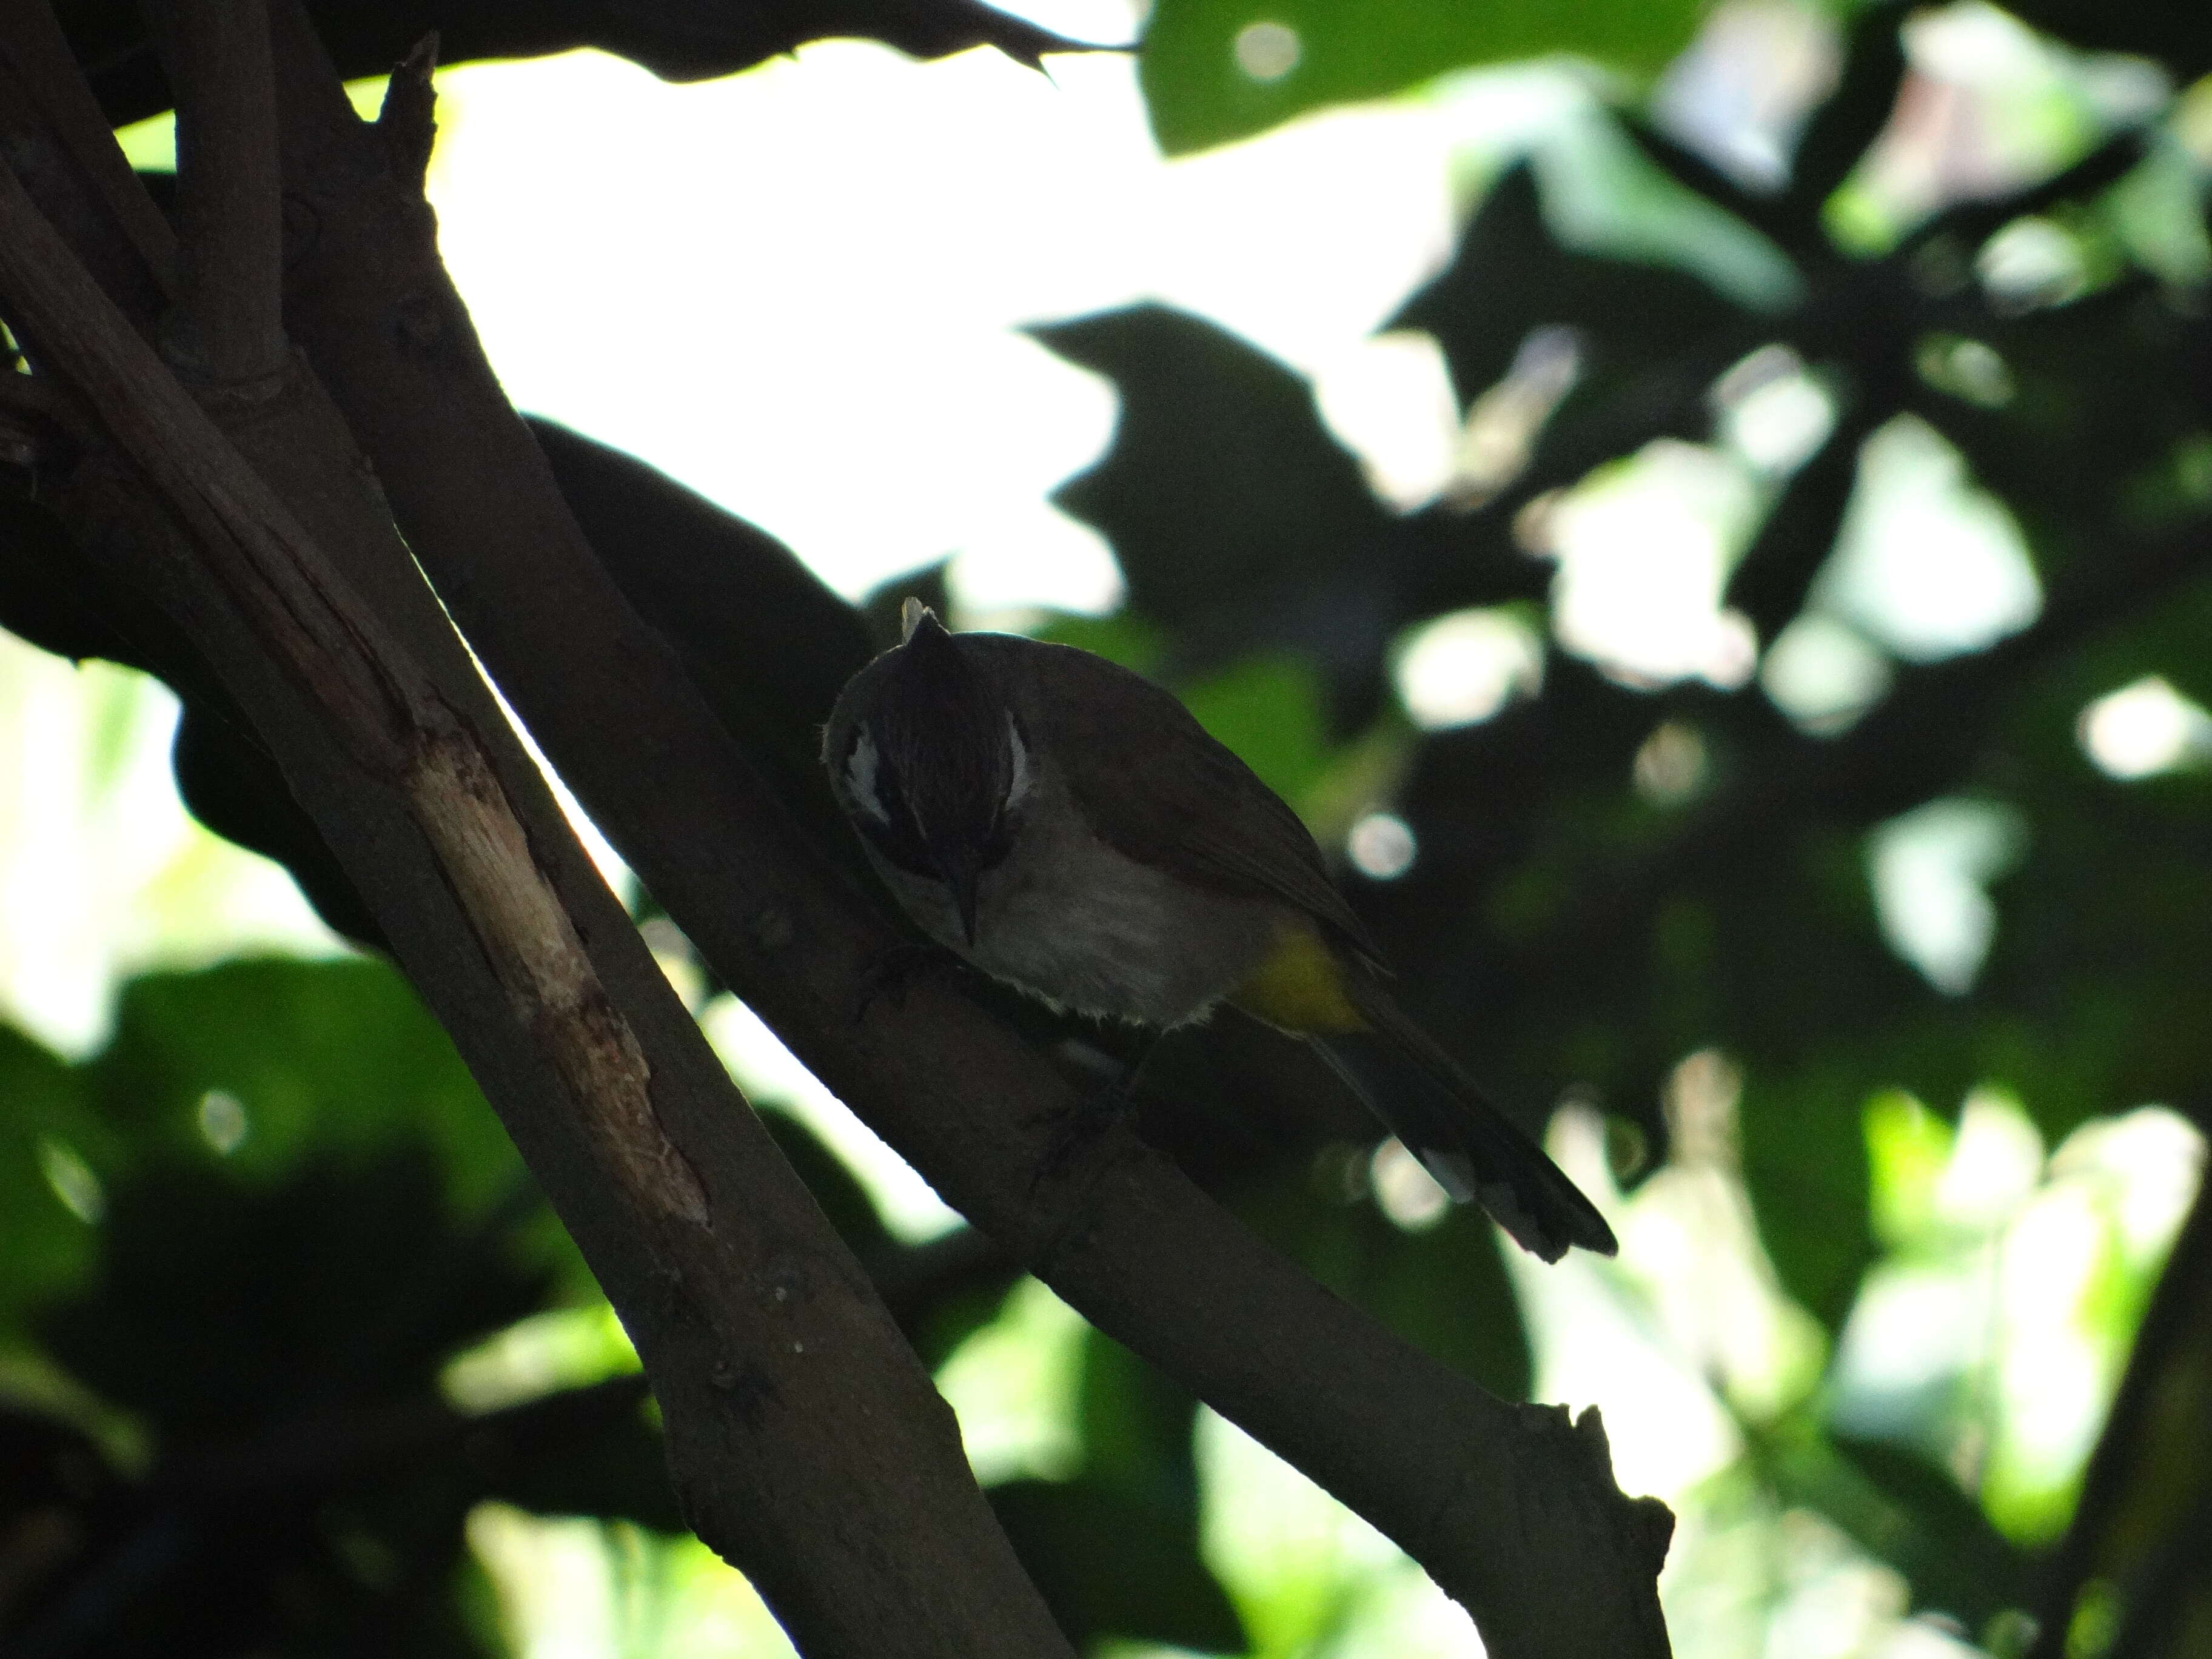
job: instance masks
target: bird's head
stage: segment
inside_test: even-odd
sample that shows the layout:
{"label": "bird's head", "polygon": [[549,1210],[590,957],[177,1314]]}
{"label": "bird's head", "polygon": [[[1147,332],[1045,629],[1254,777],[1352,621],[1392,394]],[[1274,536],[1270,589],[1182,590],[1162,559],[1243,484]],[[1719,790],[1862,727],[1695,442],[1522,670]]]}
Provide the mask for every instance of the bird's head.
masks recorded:
{"label": "bird's head", "polygon": [[884,860],[899,869],[945,884],[969,945],[975,940],[977,889],[982,874],[1006,856],[1036,776],[1019,718],[933,612],[915,600],[907,601],[903,643],[863,669],[842,693],[826,733],[824,757],[836,795],[850,820]]}

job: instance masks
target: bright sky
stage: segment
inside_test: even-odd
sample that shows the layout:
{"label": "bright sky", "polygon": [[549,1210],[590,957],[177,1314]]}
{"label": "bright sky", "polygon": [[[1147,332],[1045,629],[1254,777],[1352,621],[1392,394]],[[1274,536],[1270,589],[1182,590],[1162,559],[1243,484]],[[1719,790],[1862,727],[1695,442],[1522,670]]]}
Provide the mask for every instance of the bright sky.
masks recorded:
{"label": "bright sky", "polygon": [[830,41],[725,81],[669,88],[626,62],[585,52],[512,70],[463,66],[440,76],[441,136],[430,182],[447,259],[514,400],[638,453],[782,537],[845,593],[955,550],[971,599],[1107,605],[1117,582],[1097,539],[1042,504],[1046,492],[1103,448],[1115,416],[1110,391],[1017,333],[1018,326],[1156,297],[1212,315],[1321,380],[1333,413],[1398,471],[1441,475],[1449,459],[1451,414],[1434,352],[1367,337],[1449,248],[1455,151],[1499,131],[1556,117],[1574,98],[1558,76],[1524,75],[1517,98],[1429,100],[1329,113],[1243,145],[1170,163],[1152,145],[1130,58],[1054,58],[1048,79],[987,51],[921,64],[869,44]]}

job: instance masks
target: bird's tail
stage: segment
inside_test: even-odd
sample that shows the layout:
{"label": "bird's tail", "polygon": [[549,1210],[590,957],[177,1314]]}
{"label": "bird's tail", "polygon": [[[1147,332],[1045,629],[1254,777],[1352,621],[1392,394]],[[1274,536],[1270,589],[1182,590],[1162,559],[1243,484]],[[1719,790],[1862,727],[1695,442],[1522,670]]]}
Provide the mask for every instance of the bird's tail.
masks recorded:
{"label": "bird's tail", "polygon": [[1370,981],[1346,988],[1371,1030],[1364,1033],[1315,1037],[1315,1045],[1342,1079],[1456,1201],[1477,1203],[1522,1246],[1547,1261],[1555,1261],[1573,1244],[1610,1256],[1618,1250],[1615,1237],[1598,1210],[1533,1140],[1490,1103],[1460,1066],[1396,1005],[1385,989]]}

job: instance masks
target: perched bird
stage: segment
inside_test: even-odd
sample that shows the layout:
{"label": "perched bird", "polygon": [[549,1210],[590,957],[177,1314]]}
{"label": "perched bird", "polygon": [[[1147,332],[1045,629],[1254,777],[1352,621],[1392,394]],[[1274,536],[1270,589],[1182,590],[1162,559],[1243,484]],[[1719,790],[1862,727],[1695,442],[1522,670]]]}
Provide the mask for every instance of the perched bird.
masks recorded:
{"label": "perched bird", "polygon": [[890,890],[928,935],[983,971],[1053,1006],[1165,1030],[1200,1019],[1223,1002],[1311,1042],[1455,1200],[1478,1202],[1526,1249],[1554,1261],[1572,1244],[1611,1255],[1617,1244],[1602,1216],[1530,1139],[1489,1103],[1452,1059],[1395,1004],[1377,945],[1330,879],[1318,848],[1292,810],[1160,687],[1091,653],[1014,635],[947,631],[931,611],[908,600],[903,642],[861,669],[842,690],[825,730],[823,757],[834,793]]}

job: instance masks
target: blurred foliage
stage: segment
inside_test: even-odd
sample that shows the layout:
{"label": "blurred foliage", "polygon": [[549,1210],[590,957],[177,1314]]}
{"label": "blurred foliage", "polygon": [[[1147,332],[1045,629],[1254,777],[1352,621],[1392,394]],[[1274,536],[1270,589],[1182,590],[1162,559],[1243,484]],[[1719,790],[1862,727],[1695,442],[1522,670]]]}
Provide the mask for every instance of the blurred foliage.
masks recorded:
{"label": "blurred foliage", "polygon": [[1154,131],[1163,149],[1172,155],[1249,135],[1316,107],[1394,93],[1456,67],[1573,52],[1628,70],[1655,71],[1688,42],[1700,8],[1682,0],[1650,3],[1469,5],[1453,0],[1393,0],[1352,8],[1316,0],[1157,0],[1146,27],[1141,70]]}
{"label": "blurred foliage", "polygon": [[[1389,878],[1346,870],[1414,1012],[1534,1127],[1563,1099],[1605,1114],[1624,1267],[1532,1279],[1488,1229],[1395,1197],[1358,1109],[1301,1052],[1233,1018],[1176,1035],[1146,1066],[1139,1122],[1189,1170],[1334,1291],[1500,1392],[1540,1382],[1547,1329],[1626,1322],[1681,1364],[1737,1450],[1691,1496],[1678,1571],[1720,1572],[1734,1519],[1759,1533],[1735,1581],[1778,1607],[1847,1556],[1993,1651],[2202,1653],[2212,1581],[2212,1231],[2202,1204],[2151,1295],[2164,1239],[2137,1237],[2101,1184],[2097,1120],[2165,1102],[2199,1126],[2212,1110],[2212,753],[2202,736],[2127,777],[2084,749],[2108,694],[2156,678],[2212,705],[2212,330],[2202,249],[2203,165],[2161,106],[2095,132],[2048,178],[1955,191],[1879,223],[1863,212],[1883,135],[1929,94],[1888,4],[1850,12],[1833,83],[1786,135],[1784,176],[1760,183],[1647,110],[1601,110],[1582,147],[1509,160],[1480,191],[1449,262],[1394,319],[1434,339],[1466,422],[1468,463],[1432,501],[1408,513],[1382,503],[1298,374],[1216,325],[1151,303],[1035,331],[1047,346],[1112,380],[1121,398],[1113,447],[1056,498],[1113,544],[1129,603],[1113,617],[1050,619],[1053,635],[1159,676],[1306,813],[1333,851],[1370,811],[1403,822],[1411,864]],[[497,1636],[464,1545],[471,1506],[674,1527],[650,1421],[618,1367],[525,1380],[498,1398],[449,1401],[448,1366],[593,1295],[445,1040],[379,962],[240,963],[128,987],[100,1054],[74,1065],[0,1030],[0,1635],[10,1653],[459,1652],[492,1650]],[[548,424],[538,436],[586,530],[800,820],[846,846],[809,758],[830,700],[909,591],[946,604],[940,571],[852,610],[819,588],[787,549],[641,465]],[[1303,1621],[1261,1616],[1208,1545],[1196,1404],[1127,1353],[1086,1334],[1063,1405],[1070,1468],[1027,1468],[994,1492],[1000,1518],[1066,1626],[1085,1641],[1241,1652],[1279,1627],[1338,1640],[1333,1589]],[[1145,62],[1156,129],[1170,149],[1553,44],[1651,68],[1691,24],[1681,7],[1269,8],[1160,0]],[[337,925],[373,940],[374,926],[254,745],[156,616],[89,585],[34,489],[0,493],[0,615],[27,639],[162,673],[187,703],[176,762],[210,823],[286,861]],[[1700,672],[1611,660],[1570,625],[1573,515],[1635,480],[1721,472],[1743,501],[1707,618],[1743,659]],[[1954,460],[2040,595],[2033,614],[1966,646],[1888,635],[1850,586],[1880,437],[1911,431],[1917,453]],[[1986,1376],[1995,1265],[2050,1217],[2087,1214],[2054,1310],[2118,1395],[2112,1436],[2028,1480]],[[903,1243],[861,1184],[793,1121],[778,1137],[932,1364],[1017,1318],[1012,1269],[966,1234]],[[1933,803],[2013,827],[2008,860],[1946,890],[1990,924],[1948,989],[1905,947],[1880,848]],[[1466,614],[1512,622],[1541,659],[1490,711],[1423,725],[1402,672],[1429,623]],[[1734,1237],[1740,1289],[1797,1356],[1765,1363],[1689,1341],[1701,1313],[1638,1265],[1644,1236]],[[2028,4],[2020,9],[2080,47],[2145,52],[2179,85],[2212,67],[2212,18],[2202,7]],[[1977,1285],[1919,1390],[1881,1397],[1856,1367],[1887,1286]],[[1864,671],[1850,694],[1814,708],[1777,665],[1791,640],[1846,647]],[[1601,176],[1659,228],[1632,246],[1589,234],[1561,201]],[[1096,1071],[1120,1036],[977,991],[1071,1063]],[[1819,415],[1793,448],[1744,436],[1760,399],[1792,396]],[[1974,1199],[1968,1145],[1993,1123],[2016,1152],[2017,1180]],[[618,7],[590,36],[672,74],[712,72],[623,40],[658,15]],[[470,52],[538,50],[496,6],[451,25]],[[907,7],[935,51],[976,27],[976,7]],[[123,46],[102,90],[125,118],[152,96]],[[1636,580],[1669,526],[1614,520]],[[1297,63],[1268,80],[1262,21],[1296,31]],[[1937,586],[1936,550],[1889,569],[1892,589]]]}
{"label": "blurred foliage", "polygon": [[108,1046],[82,1064],[68,1066],[11,1034],[5,1047],[7,1118],[0,1158],[9,1269],[0,1283],[0,1351],[7,1374],[0,1532],[22,1540],[39,1571],[10,1579],[0,1616],[9,1653],[483,1652],[453,1590],[468,1576],[462,1521],[484,1498],[678,1523],[634,1376],[555,1393],[471,1417],[445,1402],[437,1379],[453,1355],[562,1296],[595,1292],[443,1035],[390,967],[359,960],[315,963],[257,960],[126,986]]}

